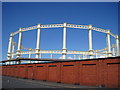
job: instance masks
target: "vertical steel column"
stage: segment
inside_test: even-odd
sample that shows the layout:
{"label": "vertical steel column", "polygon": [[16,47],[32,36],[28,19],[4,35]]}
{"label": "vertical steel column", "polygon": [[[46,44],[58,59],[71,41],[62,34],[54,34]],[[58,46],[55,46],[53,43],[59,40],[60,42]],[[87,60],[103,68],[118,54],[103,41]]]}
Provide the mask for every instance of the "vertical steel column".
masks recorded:
{"label": "vertical steel column", "polygon": [[89,30],[89,50],[92,50],[92,30]]}
{"label": "vertical steel column", "polygon": [[39,57],[42,58],[42,55],[41,52]]}
{"label": "vertical steel column", "polygon": [[88,59],[85,57],[87,56],[83,54],[83,59]]}
{"label": "vertical steel column", "polygon": [[15,44],[16,43],[12,42],[12,58],[14,58],[14,52]]}
{"label": "vertical steel column", "polygon": [[109,56],[107,55],[107,51],[105,51],[105,57]]}
{"label": "vertical steel column", "polygon": [[115,56],[115,47],[113,43],[112,48],[112,56]]}
{"label": "vertical steel column", "polygon": [[50,55],[51,59],[53,58],[53,54]]}
{"label": "vertical steel column", "polygon": [[[40,52],[39,57],[40,58],[42,58],[42,54]],[[40,63],[43,61],[38,61]]]}
{"label": "vertical steel column", "polygon": [[[31,58],[31,54],[30,52],[28,57]],[[31,63],[30,59],[29,61],[28,59],[28,63]],[[30,50],[31,52],[31,49]]]}
{"label": "vertical steel column", "polygon": [[36,49],[36,58],[39,58],[40,44],[40,30],[41,24],[38,24],[38,27],[37,36]]}
{"label": "vertical steel column", "polygon": [[67,23],[62,24],[64,25],[63,32],[63,42],[62,55],[62,59],[66,59],[66,50],[67,52],[66,43],[66,33]]}
{"label": "vertical steel column", "polygon": [[30,52],[28,57],[31,58],[31,54]]}
{"label": "vertical steel column", "polygon": [[96,53],[96,58],[98,58],[98,53]]}
{"label": "vertical steel column", "polygon": [[76,55],[74,55],[74,59],[76,59]]}
{"label": "vertical steel column", "polygon": [[[31,58],[31,54],[30,52],[28,57]],[[29,49],[29,51],[32,51],[32,49]]]}
{"label": "vertical steel column", "polygon": [[112,51],[112,55],[115,56],[115,48],[113,46]]}
{"label": "vertical steel column", "polygon": [[10,35],[8,48],[8,54],[7,59],[11,59],[11,50],[12,44],[13,34],[11,33]]}
{"label": "vertical steel column", "polygon": [[118,57],[120,55],[119,44],[119,38],[117,34],[116,36],[116,43],[117,55]]}
{"label": "vertical steel column", "polygon": [[20,54],[21,50],[22,40],[22,28],[20,28],[19,31],[19,36],[18,45],[17,54],[17,58],[18,58],[22,55]]}
{"label": "vertical steel column", "polygon": [[89,41],[89,50],[90,56],[89,54],[91,60],[93,58],[93,54],[92,43],[92,25],[89,25],[89,29],[88,33],[89,37],[88,35]]}
{"label": "vertical steel column", "polygon": [[81,58],[79,54],[78,58],[80,61]]}
{"label": "vertical steel column", "polygon": [[110,30],[107,30],[107,34],[106,32],[107,36],[107,43],[108,53],[108,57],[112,56],[111,55],[111,51],[110,38]]}

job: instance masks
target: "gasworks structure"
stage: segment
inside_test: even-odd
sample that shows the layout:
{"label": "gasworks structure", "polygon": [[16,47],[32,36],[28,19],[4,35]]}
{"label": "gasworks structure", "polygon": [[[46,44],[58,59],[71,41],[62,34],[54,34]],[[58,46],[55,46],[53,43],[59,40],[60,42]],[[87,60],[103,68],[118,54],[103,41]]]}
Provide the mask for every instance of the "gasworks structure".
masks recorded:
{"label": "gasworks structure", "polygon": [[[94,27],[91,25],[78,25],[72,24],[65,23],[61,24],[50,24],[44,25],[40,24],[33,26],[25,28],[21,28],[17,31],[13,33],[10,34],[8,49],[8,54],[7,59],[9,60],[14,58],[15,55],[17,59],[18,58],[19,58],[24,54],[28,54],[28,57],[31,58],[31,54],[36,54],[36,58],[42,58],[41,55],[42,54],[51,54],[51,58],[52,58],[52,54],[60,54],[62,55],[62,59],[66,59],[66,54],[70,54],[77,55],[75,54],[82,55],[83,55],[83,58],[79,57],[79,59],[83,59],[88,58],[85,56],[89,56],[90,59],[95,58],[99,57],[98,56],[98,55],[102,55],[104,57],[110,57],[119,56],[119,42],[118,35],[115,35],[110,32],[110,30],[101,29],[101,28]],[[63,46],[62,50],[41,50],[40,47],[40,35],[41,29],[45,29],[43,28],[63,28]],[[88,30],[89,46],[89,50],[87,51],[77,51],[67,50],[66,43],[66,38],[67,34],[66,32],[67,28],[71,28],[86,29]],[[37,36],[36,49],[26,48],[22,46],[22,36],[23,32],[31,30],[34,30],[35,29],[39,30],[37,32]],[[92,32],[93,30],[96,31],[103,33],[107,34],[106,35],[106,37],[107,47],[103,49],[99,50],[93,50],[92,43]],[[19,34],[18,44],[17,44],[13,41],[13,37],[17,34]],[[113,36],[115,38],[116,42],[115,44],[111,45],[110,41],[110,36]],[[18,45],[17,50],[18,51],[14,51],[15,44],[16,45]],[[22,51],[22,49],[26,49],[29,51]]]}

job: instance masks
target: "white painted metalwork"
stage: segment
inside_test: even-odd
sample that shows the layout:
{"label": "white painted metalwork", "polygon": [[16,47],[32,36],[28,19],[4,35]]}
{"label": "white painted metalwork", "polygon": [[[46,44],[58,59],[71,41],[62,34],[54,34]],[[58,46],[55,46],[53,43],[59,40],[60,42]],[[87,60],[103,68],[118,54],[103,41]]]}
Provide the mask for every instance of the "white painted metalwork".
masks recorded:
{"label": "white painted metalwork", "polygon": [[76,59],[76,55],[74,53],[74,59]]}
{"label": "white painted metalwork", "polygon": [[100,28],[92,27],[92,31],[93,30],[100,32],[106,33],[106,30]]}
{"label": "white painted metalwork", "polygon": [[66,43],[66,29],[67,23],[64,23],[63,34],[63,47],[62,51],[63,49],[62,55],[62,59],[66,59],[66,50],[67,52]]}
{"label": "white painted metalwork", "polygon": [[10,58],[14,58],[14,53],[13,55],[14,52],[16,43],[14,42],[12,42],[12,56],[11,54],[12,57]]}
{"label": "white painted metalwork", "polygon": [[116,44],[117,52],[117,56],[119,56],[120,55],[119,44],[120,46],[119,42],[119,38],[117,34],[116,37]]}
{"label": "white painted metalwork", "polygon": [[50,58],[52,59],[53,58],[53,54],[50,54]]}
{"label": "white painted metalwork", "polygon": [[39,58],[42,58],[42,54],[40,52]]}
{"label": "white painted metalwork", "polygon": [[106,32],[107,36],[107,41],[108,53],[108,57],[112,56],[111,55],[111,49],[110,36],[110,30],[107,30],[107,34]]}
{"label": "white painted metalwork", "polygon": [[35,26],[24,28],[22,28],[22,31],[27,31],[37,29],[37,25]]}
{"label": "white painted metalwork", "polygon": [[12,55],[10,54],[12,53],[11,50],[12,46],[13,34],[11,33],[10,35],[8,48],[8,54],[7,59],[11,59]]}
{"label": "white painted metalwork", "polygon": [[36,49],[36,58],[39,58],[39,53],[38,53],[40,49],[40,30],[41,26],[42,25],[38,24],[38,29],[37,36]]}
{"label": "white painted metalwork", "polygon": [[18,50],[21,50],[22,38],[22,29],[21,27],[19,31],[19,35],[18,46]]}
{"label": "white painted metalwork", "polygon": [[[78,58],[81,59],[86,59],[88,55],[91,58],[108,57],[114,56],[118,56],[120,55],[119,44],[119,40],[118,35],[114,35],[114,34],[110,32],[110,30],[101,29],[101,28],[94,27],[91,25],[80,25],[64,23],[62,24],[50,24],[42,25],[40,24],[33,26],[25,28],[21,28],[17,31],[13,33],[10,34],[8,49],[8,54],[7,59],[10,59],[15,57],[13,56],[17,56],[18,59],[21,55],[26,54],[27,54],[30,59],[32,54],[36,54],[36,58],[42,58],[42,54],[50,54],[50,58],[52,59],[53,58],[53,54],[62,54],[62,58],[65,59],[66,59],[66,55],[68,54],[79,55]],[[40,47],[40,35],[41,29],[45,29],[43,28],[63,28],[63,45],[62,50],[41,50]],[[66,41],[67,33],[67,28],[73,28],[84,29],[88,30],[89,49],[88,51],[79,51],[67,50],[66,43],[67,45]],[[22,33],[25,31],[34,30],[37,29],[37,36],[36,49],[28,48],[22,46]],[[107,47],[104,48],[99,50],[93,50],[92,43],[92,31],[97,31],[102,33],[106,33]],[[12,41],[14,36],[16,35],[19,34],[18,44],[14,44],[12,43],[16,43]],[[116,44],[115,44],[111,46],[110,42],[111,40],[110,41],[110,36],[114,37],[116,41]],[[17,46],[17,51],[14,51],[14,47]],[[26,51],[22,51],[22,49],[28,50]],[[82,55],[83,57],[80,56]],[[97,56],[95,57],[92,56]],[[29,63],[31,63],[30,61]]]}
{"label": "white painted metalwork", "polygon": [[[62,50],[40,50],[38,53],[41,55],[42,54],[62,54]],[[66,54],[79,54],[77,55],[81,54],[85,55],[83,54],[88,55],[92,55],[87,51],[79,51],[67,50]],[[33,50],[29,51],[21,51],[21,54],[36,54],[35,50],[31,51]],[[96,55],[96,53],[100,54],[98,53],[102,54],[105,54],[105,52],[101,51],[103,52],[96,52],[98,51],[95,52],[94,50],[93,55]],[[15,56],[15,53],[14,54]],[[40,57],[41,59],[41,56]]]}
{"label": "white painted metalwork", "polygon": [[89,27],[88,33],[89,41],[89,47],[90,59],[94,58],[93,57],[93,53],[92,46],[92,25],[87,26]]}
{"label": "white painted metalwork", "polygon": [[[32,56],[31,52],[29,52],[29,58],[31,58],[31,54]],[[31,51],[33,50],[31,49],[28,50]]]}
{"label": "white painted metalwork", "polygon": [[110,32],[110,35],[114,37],[115,39],[116,37],[116,35]]}
{"label": "white painted metalwork", "polygon": [[18,59],[21,55],[20,53],[21,51],[22,38],[22,28],[19,29],[19,33],[18,46],[17,53],[17,57]]}
{"label": "white painted metalwork", "polygon": [[78,57],[79,60],[82,59],[80,54]]}
{"label": "white painted metalwork", "polygon": [[115,44],[113,44],[112,47],[112,56],[115,56]]}
{"label": "white painted metalwork", "polygon": [[19,33],[19,31],[17,31],[13,33],[13,36]]}
{"label": "white painted metalwork", "polygon": [[35,50],[31,48],[23,47],[21,44],[21,49],[29,50],[33,51]]}

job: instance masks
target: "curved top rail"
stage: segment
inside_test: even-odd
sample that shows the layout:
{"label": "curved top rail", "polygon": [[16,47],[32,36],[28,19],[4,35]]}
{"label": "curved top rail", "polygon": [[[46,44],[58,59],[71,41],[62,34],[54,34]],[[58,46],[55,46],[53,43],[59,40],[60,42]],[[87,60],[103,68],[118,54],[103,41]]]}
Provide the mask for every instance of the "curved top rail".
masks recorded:
{"label": "curved top rail", "polygon": [[110,32],[110,35],[114,37],[115,39],[116,37],[116,35]]}
{"label": "curved top rail", "polygon": [[107,33],[107,30],[101,29],[102,28],[92,27],[92,30],[99,31],[100,32]]}
{"label": "curved top rail", "polygon": [[37,29],[37,25],[35,26],[28,27],[26,28],[22,28],[22,31],[26,31],[30,30]]}
{"label": "curved top rail", "polygon": [[[42,25],[41,23],[40,28],[55,28],[64,27],[64,24],[48,24]],[[66,27],[71,28],[85,29],[89,29],[89,25],[81,25],[71,24],[67,24]],[[34,25],[36,26],[26,27],[28,28],[22,28],[23,33],[25,31],[33,30],[34,29],[38,29],[38,25]],[[107,33],[107,30],[95,27],[92,27],[91,30],[98,31],[98,32]],[[115,35],[110,32],[110,35],[114,37],[115,39],[116,37],[116,35]],[[19,30],[15,32],[12,34],[15,35],[19,33]]]}
{"label": "curved top rail", "polygon": [[13,33],[12,32],[13,36],[19,33],[19,31],[17,31]]}

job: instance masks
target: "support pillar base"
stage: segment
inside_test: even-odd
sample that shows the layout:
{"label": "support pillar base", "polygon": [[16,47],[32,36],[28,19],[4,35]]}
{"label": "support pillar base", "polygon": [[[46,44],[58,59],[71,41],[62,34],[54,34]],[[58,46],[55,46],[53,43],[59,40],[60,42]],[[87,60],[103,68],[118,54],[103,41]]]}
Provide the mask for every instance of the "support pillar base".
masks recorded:
{"label": "support pillar base", "polygon": [[21,54],[19,53],[22,51],[18,50],[17,51],[17,58],[20,58]]}
{"label": "support pillar base", "polygon": [[40,49],[36,49],[36,58],[39,58],[39,53]]}
{"label": "support pillar base", "polygon": [[66,59],[66,54],[62,54],[62,59]]}
{"label": "support pillar base", "polygon": [[8,53],[7,58],[9,61],[11,58],[11,53]]}
{"label": "support pillar base", "polygon": [[107,56],[107,57],[111,57],[112,55],[112,53],[108,53]]}
{"label": "support pillar base", "polygon": [[62,50],[62,59],[66,59],[66,54],[67,50],[68,49],[64,48]]}
{"label": "support pillar base", "polygon": [[94,58],[93,53],[94,53],[93,50],[89,50],[89,55],[90,59],[93,59]]}

